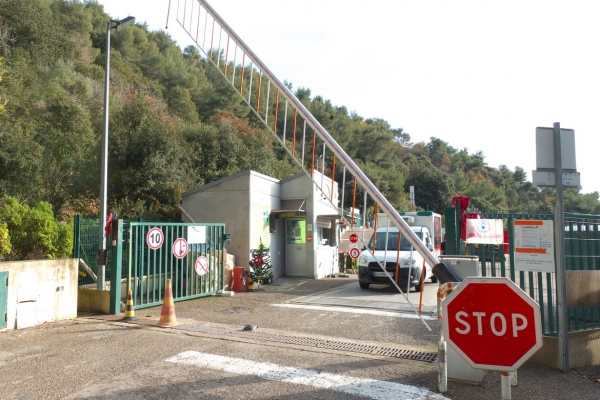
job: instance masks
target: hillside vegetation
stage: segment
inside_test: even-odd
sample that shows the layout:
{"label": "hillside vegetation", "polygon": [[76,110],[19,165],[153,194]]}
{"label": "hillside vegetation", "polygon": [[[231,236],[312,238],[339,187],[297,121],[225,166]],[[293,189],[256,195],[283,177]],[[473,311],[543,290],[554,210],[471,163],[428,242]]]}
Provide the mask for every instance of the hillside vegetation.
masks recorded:
{"label": "hillside vegetation", "polygon": [[[256,118],[232,88],[194,47],[181,50],[166,32],[150,32],[144,24],[112,32],[111,43],[109,157],[108,186],[109,208],[124,218],[169,219],[180,220],[178,206],[182,192],[247,169],[251,169],[280,179],[299,172],[299,168]],[[103,128],[103,99],[106,21],[111,18],[96,1],[50,0],[0,0],[0,198],[6,195],[28,204],[48,203],[55,217],[63,220],[75,213],[97,218],[99,209],[101,143]],[[442,212],[454,195],[469,195],[472,205],[484,211],[551,212],[554,200],[553,189],[540,190],[527,181],[525,171],[519,167],[512,170],[503,165],[495,167],[487,165],[484,153],[455,148],[441,138],[432,137],[428,143],[413,143],[409,133],[390,126],[384,119],[366,119],[317,95],[313,96],[310,89],[287,85],[396,208],[408,209],[408,187],[415,186],[417,207]],[[600,213],[599,193],[582,194],[574,188],[565,192],[565,209],[572,212]],[[338,162],[336,179],[342,183],[342,169]],[[345,196],[347,208],[351,205],[352,196]]]}

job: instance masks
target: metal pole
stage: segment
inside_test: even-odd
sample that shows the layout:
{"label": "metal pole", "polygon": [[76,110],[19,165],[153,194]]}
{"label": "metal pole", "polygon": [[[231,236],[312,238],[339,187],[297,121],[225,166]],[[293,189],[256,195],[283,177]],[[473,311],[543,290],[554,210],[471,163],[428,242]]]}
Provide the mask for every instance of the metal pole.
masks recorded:
{"label": "metal pole", "polygon": [[438,391],[444,394],[447,390],[447,345],[444,338],[443,319],[443,309],[442,305],[447,293],[457,288],[460,283],[448,282],[440,285],[437,294],[437,309],[439,333],[438,334]]}
{"label": "metal pole", "polygon": [[344,166],[343,170],[342,189],[341,202],[341,206],[340,208],[342,212],[340,213],[343,217],[344,202],[345,192],[345,183],[346,167]]}
{"label": "metal pole", "polygon": [[561,136],[560,127],[560,123],[554,123],[553,127],[554,141],[555,184],[556,194],[556,203],[554,217],[556,244],[556,282],[557,294],[558,326],[559,368],[564,372],[569,372],[569,366],[568,325],[566,286],[566,259],[564,249],[564,210],[563,197],[562,174]]}
{"label": "metal pole", "polygon": [[363,225],[362,223],[363,229],[363,234],[366,227],[366,223],[367,213],[366,214],[367,208],[367,192],[365,189],[364,193],[363,208]]}
{"label": "metal pole", "polygon": [[101,171],[100,202],[100,212],[98,270],[97,273],[97,290],[104,290],[105,286],[105,263],[106,245],[106,240],[104,228],[106,223],[107,193],[107,165],[108,143],[109,101],[109,85],[110,63],[110,32],[112,24],[111,21],[107,21],[106,38],[106,51],[105,74],[104,99],[104,116],[103,125],[102,148]]}
{"label": "metal pole", "polygon": [[502,400],[511,400],[511,388],[510,373],[507,371],[501,371],[501,386]]}

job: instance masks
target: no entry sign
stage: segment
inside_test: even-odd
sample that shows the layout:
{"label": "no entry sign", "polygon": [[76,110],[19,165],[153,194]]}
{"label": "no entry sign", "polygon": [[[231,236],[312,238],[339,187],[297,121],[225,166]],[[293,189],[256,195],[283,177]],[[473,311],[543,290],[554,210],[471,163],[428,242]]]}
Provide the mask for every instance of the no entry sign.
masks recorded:
{"label": "no entry sign", "polygon": [[445,339],[452,344],[463,357],[473,368],[506,371],[515,371],[542,346],[540,306],[508,278],[484,278],[468,277],[446,299],[443,304],[443,324]]}
{"label": "no entry sign", "polygon": [[357,234],[356,233],[352,233],[349,237],[350,245],[351,248],[356,248],[358,247],[357,242],[358,244],[358,239],[359,239]]}

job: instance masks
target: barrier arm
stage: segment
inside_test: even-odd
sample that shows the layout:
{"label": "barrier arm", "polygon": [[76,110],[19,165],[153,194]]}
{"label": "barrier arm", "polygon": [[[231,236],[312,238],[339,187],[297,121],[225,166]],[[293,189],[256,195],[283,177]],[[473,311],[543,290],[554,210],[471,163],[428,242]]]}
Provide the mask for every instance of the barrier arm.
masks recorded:
{"label": "barrier arm", "polygon": [[339,158],[387,215],[395,226],[405,235],[410,244],[415,248],[432,268],[439,264],[439,261],[433,253],[428,250],[420,238],[412,231],[407,223],[360,169],[316,119],[285,85],[280,82],[277,78],[244,42],[216,12],[205,0],[198,0],[212,18],[216,20],[226,34],[233,39],[238,46],[245,52],[250,60],[261,70],[262,74],[267,76],[279,91],[279,95],[283,97],[293,105],[300,115],[334,154]]}

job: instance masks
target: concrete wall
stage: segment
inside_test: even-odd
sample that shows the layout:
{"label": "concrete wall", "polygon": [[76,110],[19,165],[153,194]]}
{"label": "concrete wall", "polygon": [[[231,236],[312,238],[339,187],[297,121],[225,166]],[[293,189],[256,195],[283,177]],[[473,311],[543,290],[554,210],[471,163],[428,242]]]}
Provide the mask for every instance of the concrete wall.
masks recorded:
{"label": "concrete wall", "polygon": [[317,259],[319,260],[317,265],[315,274],[317,275],[319,279],[328,275],[333,274],[337,274],[339,270],[338,262],[338,258],[337,247],[333,246],[322,246],[317,248]]}
{"label": "concrete wall", "polygon": [[19,329],[53,321],[75,318],[77,313],[78,261],[74,259],[50,259],[46,260],[6,262],[0,263],[0,271],[8,271],[7,314],[7,329]]}
{"label": "concrete wall", "polygon": [[567,307],[574,307],[595,306],[600,305],[600,271],[583,270],[581,271],[566,271],[567,289]]}
{"label": "concrete wall", "polygon": [[[569,367],[570,369],[594,365],[600,365],[600,331],[594,331],[569,334]],[[540,366],[559,369],[558,342],[558,337],[553,337],[543,336],[543,345],[525,364]]]}
{"label": "concrete wall", "polygon": [[269,218],[271,210],[277,209],[281,209],[280,188],[279,182],[269,177],[255,173],[250,175],[250,205],[249,244],[248,242],[249,250],[244,266],[248,265],[250,258],[250,251],[257,248],[261,240],[266,247],[270,249],[270,254],[276,254],[282,251],[277,240],[272,240],[277,233],[272,236],[269,227]]}

